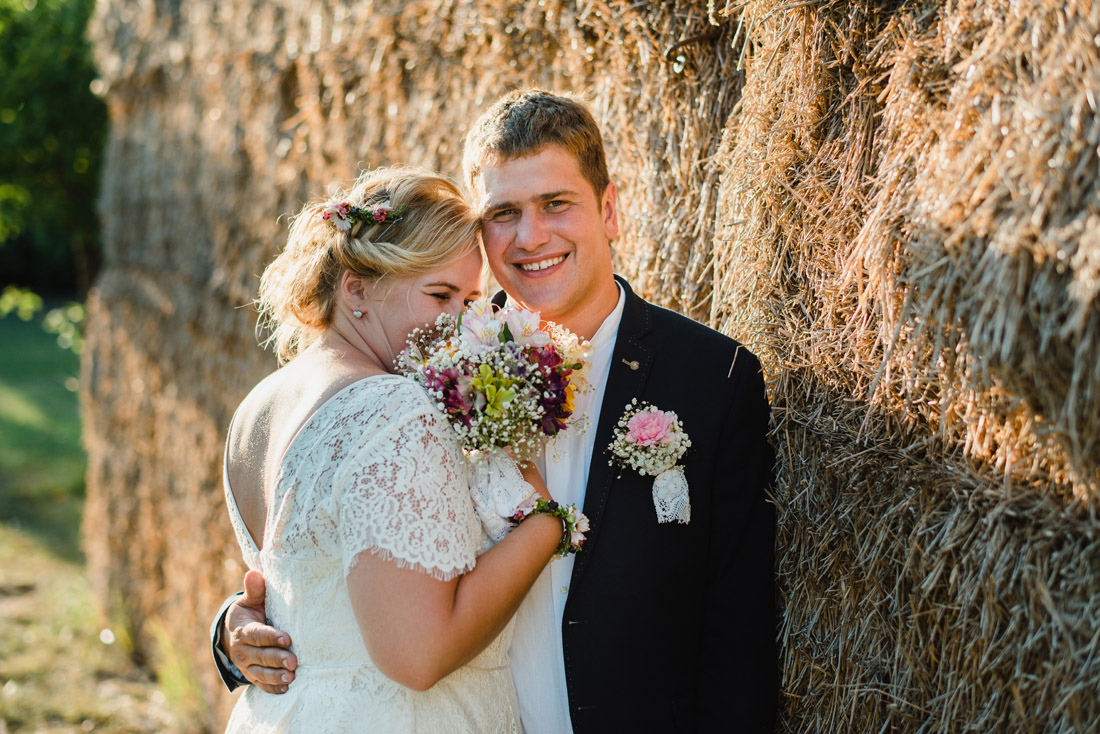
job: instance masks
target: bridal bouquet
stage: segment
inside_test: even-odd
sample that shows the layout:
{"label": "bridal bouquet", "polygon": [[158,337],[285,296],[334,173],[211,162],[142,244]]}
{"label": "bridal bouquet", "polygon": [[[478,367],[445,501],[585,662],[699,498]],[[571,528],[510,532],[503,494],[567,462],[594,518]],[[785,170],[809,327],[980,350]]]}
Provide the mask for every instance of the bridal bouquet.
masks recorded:
{"label": "bridal bouquet", "polygon": [[412,332],[406,349],[397,357],[397,370],[422,385],[446,415],[467,451],[486,451],[511,445],[518,460],[526,460],[539,451],[544,437],[553,437],[570,425],[575,395],[587,391],[586,373],[589,344],[556,323],[541,327],[539,313],[516,308],[495,311],[489,302],[477,302],[456,318],[441,314],[434,327]]}

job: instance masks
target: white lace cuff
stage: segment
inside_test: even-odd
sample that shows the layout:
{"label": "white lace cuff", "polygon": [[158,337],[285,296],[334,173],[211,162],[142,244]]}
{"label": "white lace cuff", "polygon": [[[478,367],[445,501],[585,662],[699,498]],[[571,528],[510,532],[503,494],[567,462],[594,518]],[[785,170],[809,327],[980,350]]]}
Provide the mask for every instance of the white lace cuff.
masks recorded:
{"label": "white lace cuff", "polygon": [[487,455],[468,456],[470,493],[484,533],[493,544],[504,538],[515,526],[510,520],[518,508],[536,493],[534,487],[524,479],[515,461],[501,450],[496,450]]}

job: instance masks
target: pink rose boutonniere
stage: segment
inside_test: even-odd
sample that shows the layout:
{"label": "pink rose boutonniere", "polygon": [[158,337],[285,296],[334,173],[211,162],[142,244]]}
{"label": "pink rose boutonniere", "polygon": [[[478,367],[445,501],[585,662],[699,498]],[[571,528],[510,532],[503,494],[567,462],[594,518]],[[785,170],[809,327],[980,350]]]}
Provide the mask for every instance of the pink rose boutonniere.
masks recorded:
{"label": "pink rose boutonniere", "polygon": [[660,410],[654,406],[634,399],[626,407],[626,411],[617,424],[609,449],[612,455],[610,465],[633,469],[644,476],[654,476],[653,497],[658,520],[662,523],[675,521],[686,524],[690,521],[690,506],[688,486],[682,467],[676,465],[692,444],[675,412]]}

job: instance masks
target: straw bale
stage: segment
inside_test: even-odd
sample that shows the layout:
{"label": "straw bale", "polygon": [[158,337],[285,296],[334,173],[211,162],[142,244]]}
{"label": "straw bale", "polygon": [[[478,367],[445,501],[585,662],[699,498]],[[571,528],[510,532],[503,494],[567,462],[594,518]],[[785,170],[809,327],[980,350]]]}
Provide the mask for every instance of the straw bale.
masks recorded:
{"label": "straw bale", "polygon": [[1100,616],[1100,445],[1100,408],[1097,171],[1100,15],[1090,3],[1025,2],[737,4],[738,21],[749,30],[741,106],[726,131],[712,319],[723,331],[746,335],[764,359],[776,414],[776,443],[782,459],[779,482],[784,724],[796,731],[1096,731],[1100,717],[1100,666],[1096,654]]}
{"label": "straw bale", "polygon": [[286,236],[285,214],[365,167],[407,162],[456,173],[468,122],[501,92],[527,85],[579,92],[591,102],[604,130],[624,215],[615,265],[642,293],[740,338],[763,358],[775,414],[783,687],[782,728],[791,731],[1091,731],[1099,720],[1100,497],[1100,242],[1097,199],[1098,11],[1084,2],[849,2],[544,0],[330,1],[179,3],[107,0],[98,4],[93,31],[113,122],[101,202],[107,254],[90,306],[84,401],[90,466],[86,533],[91,573],[100,598],[130,625],[139,655],[158,656],[148,621],[163,618],[186,648],[218,722],[234,699],[219,692],[203,644],[208,616],[243,572],[220,494],[221,443],[235,404],[275,363],[256,346],[252,301],[260,272]]}

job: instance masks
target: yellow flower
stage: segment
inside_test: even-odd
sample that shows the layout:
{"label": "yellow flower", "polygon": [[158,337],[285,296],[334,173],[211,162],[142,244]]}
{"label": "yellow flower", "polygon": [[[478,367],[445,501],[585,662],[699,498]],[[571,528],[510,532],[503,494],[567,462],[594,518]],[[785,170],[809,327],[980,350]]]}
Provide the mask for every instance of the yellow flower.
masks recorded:
{"label": "yellow flower", "polygon": [[566,386],[565,393],[566,400],[564,405],[565,409],[571,413],[573,412],[575,405],[574,399],[575,391],[575,385],[571,382]]}

